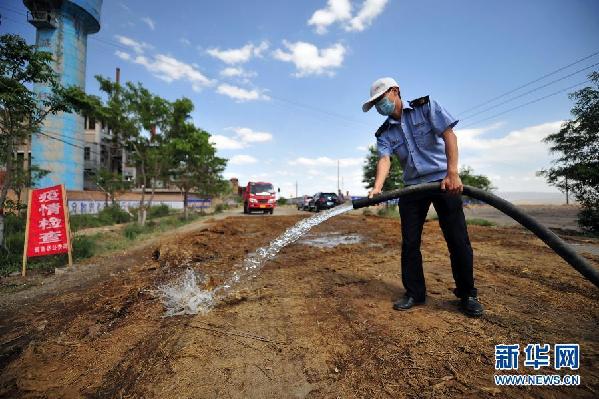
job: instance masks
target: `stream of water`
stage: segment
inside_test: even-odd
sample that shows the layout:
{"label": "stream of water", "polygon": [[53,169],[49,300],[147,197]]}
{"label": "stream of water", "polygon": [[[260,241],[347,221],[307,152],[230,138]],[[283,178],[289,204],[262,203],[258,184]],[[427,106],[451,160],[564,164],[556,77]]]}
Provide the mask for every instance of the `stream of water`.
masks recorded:
{"label": "stream of water", "polygon": [[267,246],[259,248],[253,253],[246,256],[240,264],[236,265],[232,274],[223,284],[211,290],[205,290],[199,287],[197,274],[190,268],[177,280],[158,289],[165,307],[165,315],[170,316],[190,314],[206,313],[223,299],[236,287],[243,282],[256,276],[267,261],[275,258],[282,248],[296,241],[316,226],[333,217],[347,212],[353,209],[351,204],[336,207],[316,214],[300,221],[272,241]]}

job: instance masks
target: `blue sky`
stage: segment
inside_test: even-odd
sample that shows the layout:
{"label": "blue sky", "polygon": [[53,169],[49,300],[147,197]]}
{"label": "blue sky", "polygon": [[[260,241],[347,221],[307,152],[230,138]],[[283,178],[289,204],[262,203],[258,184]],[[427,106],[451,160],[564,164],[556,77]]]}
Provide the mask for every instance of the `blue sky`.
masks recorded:
{"label": "blue sky", "polygon": [[[384,119],[374,111],[363,113],[360,106],[368,96],[370,84],[379,77],[390,76],[396,79],[406,100],[429,94],[461,121],[456,128],[460,149],[460,164],[473,166],[475,172],[487,174],[500,191],[555,191],[534,173],[549,164],[552,158],[541,139],[559,128],[561,121],[570,117],[571,102],[566,91],[500,116],[481,121],[503,111],[585,81],[588,72],[599,69],[598,65],[552,84],[548,83],[599,62],[598,54],[472,112],[494,109],[469,118],[465,110],[599,51],[599,2],[594,0],[462,1],[343,0],[210,2],[185,0],[157,1],[103,1],[101,30],[88,41],[87,92],[97,93],[96,74],[114,77],[115,68],[120,66],[122,80],[140,81],[150,90],[170,100],[185,96],[191,98],[197,106],[192,116],[196,124],[211,133],[221,156],[231,159],[225,177],[238,177],[243,185],[249,180],[271,181],[281,189],[281,196],[295,195],[295,182],[299,184],[299,194],[337,190],[337,159],[345,189],[357,195],[367,192],[361,182],[361,171],[367,145],[376,144],[373,133]],[[36,33],[23,14],[26,10],[21,1],[7,0],[0,7],[2,18],[0,33],[18,33],[33,44]],[[497,104],[544,85],[548,86],[502,105]]]}

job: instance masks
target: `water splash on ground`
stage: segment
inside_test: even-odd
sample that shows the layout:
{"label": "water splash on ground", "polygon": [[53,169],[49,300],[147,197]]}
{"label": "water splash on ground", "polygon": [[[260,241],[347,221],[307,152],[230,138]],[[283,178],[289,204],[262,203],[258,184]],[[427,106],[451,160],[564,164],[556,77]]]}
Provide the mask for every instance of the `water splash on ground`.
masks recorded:
{"label": "water splash on ground", "polygon": [[317,235],[308,235],[303,239],[297,242],[300,244],[307,245],[319,248],[332,248],[336,247],[340,245],[346,245],[357,244],[362,242],[362,236],[355,234],[343,234],[336,232],[331,232],[329,233],[324,233]]}
{"label": "water splash on ground", "polygon": [[169,284],[164,285],[158,288],[159,293],[162,299],[165,309],[165,316],[173,316],[187,314],[193,314],[204,313],[210,310],[213,305],[213,292],[200,289],[198,283],[196,274],[192,269],[188,268],[184,274],[177,280]]}
{"label": "water splash on ground", "polygon": [[259,248],[253,253],[244,258],[243,262],[236,267],[232,275],[221,285],[211,290],[202,290],[198,284],[196,275],[192,269],[188,269],[180,279],[172,283],[158,288],[166,310],[165,315],[170,316],[186,314],[192,314],[205,313],[215,306],[218,302],[225,298],[230,291],[244,281],[256,276],[267,261],[273,259],[286,246],[296,241],[317,225],[333,217],[347,212],[353,209],[352,205],[340,206],[318,213],[313,216],[300,221],[272,241],[268,246]]}

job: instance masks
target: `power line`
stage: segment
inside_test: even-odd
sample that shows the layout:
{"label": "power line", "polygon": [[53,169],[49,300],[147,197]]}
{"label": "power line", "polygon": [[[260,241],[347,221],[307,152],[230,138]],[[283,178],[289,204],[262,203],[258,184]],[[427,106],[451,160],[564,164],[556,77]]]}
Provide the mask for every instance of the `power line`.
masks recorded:
{"label": "power line", "polygon": [[347,122],[351,122],[362,125],[366,126],[370,126],[370,124],[361,121],[355,120],[346,116],[328,111],[315,107],[290,100],[285,99],[281,97],[275,96],[269,94],[270,97],[276,100],[293,105],[297,107],[320,113],[326,115],[330,117],[341,119]]}
{"label": "power line", "polygon": [[477,109],[494,101],[505,96],[515,92],[521,89],[537,82],[555,74],[561,71],[599,54],[599,50],[593,53],[575,61],[565,66],[559,68],[551,72],[531,81],[524,84],[514,89],[512,89],[506,92],[477,105],[461,112],[457,115],[461,115],[470,111]]}
{"label": "power line", "polygon": [[556,95],[565,91],[573,89],[573,88],[589,82],[592,80],[587,80],[549,94],[519,105],[499,113],[495,114],[491,116],[465,125],[461,128],[464,128],[492,119],[496,117],[523,107],[540,101],[549,97]]}
{"label": "power line", "polygon": [[[479,108],[533,84],[599,54],[599,50],[591,54],[524,84],[468,109],[459,113],[460,115]],[[327,111],[308,105],[289,100],[276,96],[270,95],[270,97],[278,101],[290,104],[294,106],[322,114],[348,122],[365,126],[371,126],[368,124],[342,115]],[[493,109],[558,82],[599,64],[598,62],[592,65],[555,80],[488,108],[465,117],[463,120],[467,120],[475,116]],[[478,121],[467,124],[465,127],[474,125],[537,102],[588,82],[588,80],[517,106]],[[129,50],[129,48],[108,40],[91,36],[91,39],[95,40],[101,43],[125,50]],[[15,10],[5,6],[0,7],[15,13],[26,16],[26,14]],[[24,22],[6,18],[14,22],[26,24]],[[72,137],[71,139],[85,142],[86,141]],[[65,143],[72,145],[72,143]]]}
{"label": "power line", "polygon": [[508,103],[532,93],[549,86],[563,80],[575,75],[581,72],[599,65],[599,62],[591,65],[584,68],[578,70],[572,73],[552,81],[536,88],[530,90],[517,96],[511,98],[507,100],[485,109],[465,117],[461,120],[466,120],[471,118],[475,116],[489,111],[499,107],[500,106]]}

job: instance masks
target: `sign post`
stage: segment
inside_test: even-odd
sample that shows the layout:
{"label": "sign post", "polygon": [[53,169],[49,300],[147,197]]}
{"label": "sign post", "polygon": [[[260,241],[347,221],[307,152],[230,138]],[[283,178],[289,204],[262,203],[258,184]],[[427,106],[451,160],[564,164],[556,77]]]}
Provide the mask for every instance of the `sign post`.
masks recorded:
{"label": "sign post", "polygon": [[59,185],[42,189],[30,190],[28,201],[26,232],[23,260],[22,276],[26,276],[26,265],[28,257],[33,257],[67,253],[68,257],[69,267],[72,267],[72,252],[68,212],[66,201],[66,192],[63,185]]}

